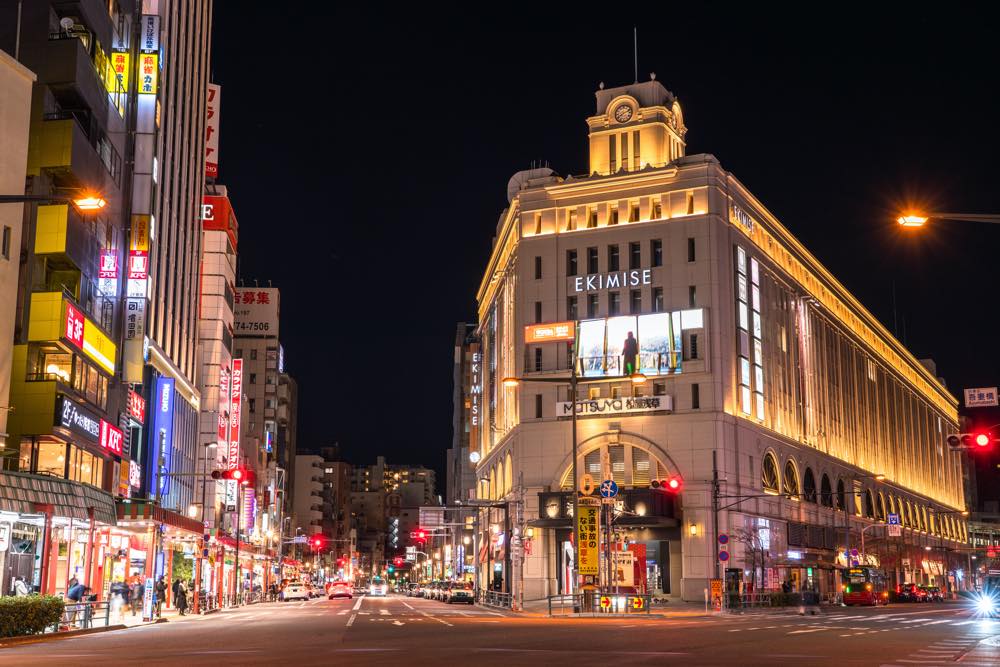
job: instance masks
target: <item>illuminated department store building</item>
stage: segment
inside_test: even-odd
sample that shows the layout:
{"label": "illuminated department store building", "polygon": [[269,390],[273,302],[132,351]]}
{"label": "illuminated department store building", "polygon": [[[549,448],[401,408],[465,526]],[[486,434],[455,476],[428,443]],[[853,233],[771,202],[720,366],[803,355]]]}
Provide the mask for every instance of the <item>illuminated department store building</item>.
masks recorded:
{"label": "illuminated department store building", "polygon": [[[568,385],[530,382],[531,378],[568,376],[573,363],[579,371],[578,446],[580,476],[615,480],[621,489],[615,527],[637,555],[633,583],[651,592],[700,601],[711,577],[755,581],[758,589],[814,585],[834,595],[851,549],[867,547],[857,560],[881,566],[893,581],[961,585],[967,563],[954,549],[966,541],[961,460],[945,446],[945,436],[957,430],[957,403],[933,373],[898,342],[712,154],[685,156],[685,122],[677,99],[656,80],[596,92],[596,114],[589,118],[590,175],[563,178],[544,168],[519,173],[510,180],[507,208],[498,221],[494,248],[478,293],[481,367],[468,399],[479,409],[472,426],[472,448],[478,447],[477,496],[506,506],[483,512],[477,562],[479,585],[532,599],[568,591],[573,567],[571,425]],[[622,378],[623,344],[630,331],[637,338],[643,385]],[[676,495],[653,488],[652,482],[674,478],[682,483]],[[729,562],[719,563],[718,534],[731,536]],[[888,515],[899,514],[902,536],[888,538]],[[713,511],[713,460],[719,477],[719,511]],[[565,339],[566,328],[531,325],[573,323],[578,343]],[[506,388],[502,379],[517,376],[526,381]]]}

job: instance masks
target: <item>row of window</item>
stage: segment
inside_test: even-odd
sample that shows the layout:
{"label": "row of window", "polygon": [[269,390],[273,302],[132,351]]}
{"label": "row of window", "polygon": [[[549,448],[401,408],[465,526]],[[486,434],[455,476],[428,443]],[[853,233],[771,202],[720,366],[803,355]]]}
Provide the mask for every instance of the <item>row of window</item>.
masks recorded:
{"label": "row of window", "polygon": [[[622,270],[619,244],[611,244],[606,247],[606,255],[605,272],[613,272]],[[650,267],[659,267],[663,265],[663,243],[661,239],[652,239],[649,243],[648,263]],[[642,268],[642,242],[628,242],[628,270],[634,270]],[[585,249],[586,267],[586,274],[595,274],[601,272],[599,257],[601,250],[597,247],[589,247]],[[566,251],[566,276],[577,276],[579,271],[578,249],[571,249]],[[687,241],[687,262],[696,262],[696,239],[690,236]],[[543,279],[543,259],[540,255],[534,258],[534,279]]]}
{"label": "row of window", "polygon": [[[638,315],[647,312],[657,313],[664,312],[664,296],[662,287],[651,287],[650,292],[651,309],[647,311],[643,308],[642,289],[636,289],[628,291],[628,314]],[[607,292],[607,316],[612,317],[625,314],[622,308],[622,292]],[[588,320],[599,316],[600,302],[600,294],[588,294],[585,301],[586,307],[585,316]],[[574,321],[580,319],[579,295],[567,296],[566,303],[566,319]],[[698,308],[697,291],[695,286],[688,286],[688,308]],[[534,323],[544,323],[543,305],[541,301],[535,301],[534,306]]]}
{"label": "row of window", "polygon": [[957,540],[965,541],[964,524],[948,515],[937,515],[926,507],[881,491],[874,492],[869,488],[847,488],[846,484],[853,484],[855,480],[838,478],[835,492],[828,474],[823,473],[818,489],[815,475],[811,467],[806,467],[800,486],[798,470],[793,460],[789,458],[786,462],[779,479],[777,458],[770,451],[763,459],[761,471],[761,485],[764,490],[772,493],[842,511],[852,503],[847,496],[853,497],[854,513],[861,517],[887,523],[889,514],[897,514],[902,526]]}
{"label": "row of window", "polygon": [[102,410],[106,410],[108,395],[108,378],[78,355],[73,354],[56,347],[32,345],[29,349],[29,358],[26,381],[58,381],[73,388],[77,394]]}
{"label": "row of window", "polygon": [[75,445],[57,441],[37,441],[31,438],[22,438],[20,445],[18,466],[20,471],[48,475],[85,483],[102,489],[104,478],[104,459]]}
{"label": "row of window", "polygon": [[[580,216],[577,208],[571,208],[566,211],[564,231],[574,231],[580,229]],[[585,224],[582,228],[593,229],[598,227],[598,208],[595,204],[587,207],[583,217]],[[627,222],[632,223],[641,222],[640,203],[632,200],[627,207],[628,215]],[[616,202],[607,205],[608,211],[607,226],[618,225],[620,221],[620,209]],[[658,198],[654,198],[650,203],[649,220],[659,220],[663,218],[662,204]],[[695,198],[693,190],[685,193],[686,201],[683,210],[684,214],[689,215],[695,214]],[[535,235],[542,234],[542,216],[540,212],[535,214]],[[616,170],[612,161],[611,172]],[[675,215],[680,213],[675,210]]]}

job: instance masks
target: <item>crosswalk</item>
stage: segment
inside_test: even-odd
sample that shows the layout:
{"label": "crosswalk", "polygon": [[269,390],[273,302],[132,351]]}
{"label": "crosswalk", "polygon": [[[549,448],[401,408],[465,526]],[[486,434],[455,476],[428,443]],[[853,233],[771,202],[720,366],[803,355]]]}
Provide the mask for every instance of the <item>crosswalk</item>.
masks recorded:
{"label": "crosswalk", "polygon": [[938,665],[957,664],[963,667],[996,667],[1000,662],[1000,647],[996,647],[990,640],[996,638],[996,625],[988,623],[967,630],[963,635],[939,640],[915,650],[891,662],[884,663],[879,667],[908,667],[914,665]]}
{"label": "crosswalk", "polygon": [[747,633],[766,630],[785,629],[789,635],[805,634],[825,631],[836,632],[841,638],[886,632],[912,630],[930,626],[941,625],[959,628],[976,624],[977,620],[954,616],[945,618],[931,616],[915,615],[911,613],[883,614],[872,616],[842,613],[801,618],[794,622],[788,617],[769,617],[740,619],[734,623],[750,627],[728,628],[727,633]]}

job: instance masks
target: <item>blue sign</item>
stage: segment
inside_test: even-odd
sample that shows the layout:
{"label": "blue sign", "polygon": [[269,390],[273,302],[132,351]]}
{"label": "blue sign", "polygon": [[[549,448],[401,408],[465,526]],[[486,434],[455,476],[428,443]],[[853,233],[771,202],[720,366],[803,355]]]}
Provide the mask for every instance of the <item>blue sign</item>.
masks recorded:
{"label": "blue sign", "polygon": [[724,550],[722,550],[721,552],[720,550],[718,557],[720,561],[724,562],[728,561],[728,560],[730,556],[728,551]]}
{"label": "blue sign", "polygon": [[171,468],[172,448],[172,436],[174,405],[174,379],[161,376],[156,381],[152,407],[153,413],[153,422],[150,436],[152,440],[151,447],[153,459],[150,468],[153,472],[154,477],[152,486],[155,488],[157,474],[159,470],[159,493],[161,497],[169,494],[170,484],[169,472]]}
{"label": "blue sign", "polygon": [[899,514],[890,513],[888,516],[888,525],[900,525],[900,519]]}
{"label": "blue sign", "polygon": [[724,533],[720,533],[717,538],[720,545],[724,545],[728,544],[729,540],[729,538],[728,534]]}
{"label": "blue sign", "polygon": [[618,485],[612,480],[604,480],[600,487],[600,495],[604,498],[613,498],[617,496],[618,492]]}

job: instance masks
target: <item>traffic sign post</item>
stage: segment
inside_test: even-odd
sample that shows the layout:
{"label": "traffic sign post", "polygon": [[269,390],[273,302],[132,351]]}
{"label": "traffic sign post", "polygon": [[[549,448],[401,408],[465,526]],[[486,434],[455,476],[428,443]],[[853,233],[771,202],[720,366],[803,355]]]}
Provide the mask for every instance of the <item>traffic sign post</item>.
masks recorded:
{"label": "traffic sign post", "polygon": [[610,499],[616,497],[618,494],[618,485],[612,480],[604,480],[601,484],[600,491],[600,495],[604,498]]}

